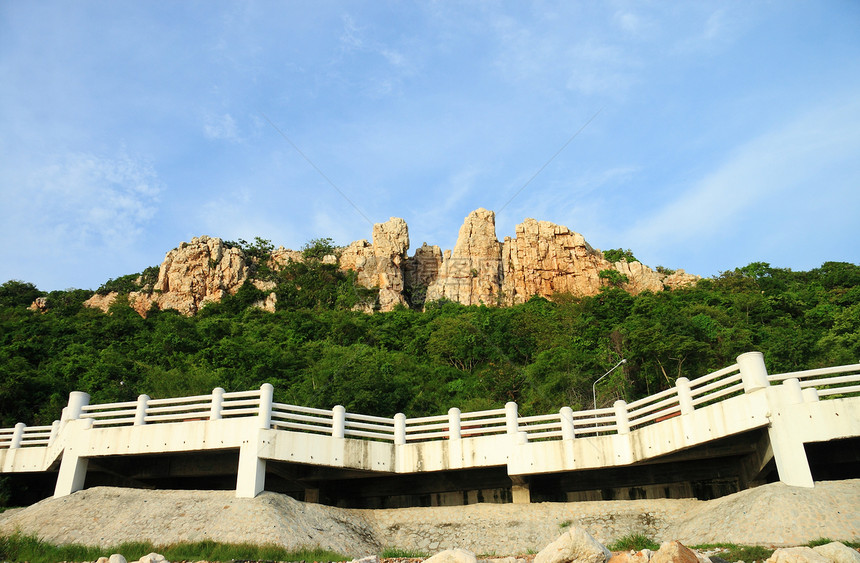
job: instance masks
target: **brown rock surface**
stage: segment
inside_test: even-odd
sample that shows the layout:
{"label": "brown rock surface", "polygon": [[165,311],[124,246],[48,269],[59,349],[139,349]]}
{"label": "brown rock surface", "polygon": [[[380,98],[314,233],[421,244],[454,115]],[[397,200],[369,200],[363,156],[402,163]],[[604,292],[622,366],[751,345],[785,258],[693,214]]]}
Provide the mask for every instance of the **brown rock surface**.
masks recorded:
{"label": "brown rock surface", "polygon": [[152,293],[131,292],[129,300],[137,312],[144,316],[153,304],[162,309],[174,309],[185,315],[193,315],[208,302],[219,301],[228,294],[235,294],[249,276],[249,267],[241,250],[237,248],[228,248],[221,239],[203,236],[193,238],[190,243],[182,243],[179,247],[168,252],[160,268],[158,279]]}
{"label": "brown rock surface", "polygon": [[433,301],[445,298],[466,305],[476,305],[481,304],[494,305],[499,303],[502,274],[501,245],[495,237],[495,213],[482,208],[469,213],[460,229],[457,241],[453,251],[446,251],[437,278],[427,288],[427,301]]}
{"label": "brown rock surface", "polygon": [[[546,297],[559,293],[587,296],[597,294],[608,282],[600,277],[601,270],[614,270],[628,278],[620,287],[631,293],[672,289],[695,283],[700,278],[679,270],[670,275],[657,272],[638,262],[609,262],[579,234],[563,226],[528,218],[517,226],[514,238],[506,237],[502,244],[496,239],[495,214],[487,209],[476,209],[465,218],[453,251],[442,252],[438,246],[422,245],[411,258],[407,256],[409,245],[408,225],[397,217],[374,225],[372,243],[362,240],[351,243],[337,255],[325,256],[322,261],[327,264],[337,264],[342,271],[356,271],[356,283],[362,287],[379,289],[378,302],[361,304],[359,309],[389,311],[410,301],[415,307],[434,300],[447,299],[466,305],[511,305],[523,303],[535,295]],[[241,249],[226,246],[221,239],[201,236],[167,253],[154,287],[128,294],[129,304],[144,317],[152,307],[177,310],[186,315],[193,315],[205,304],[235,293],[250,276],[250,264]],[[280,247],[272,253],[270,266],[276,270],[292,261],[304,261],[302,253]],[[85,305],[107,311],[117,295],[94,295]],[[255,306],[274,312],[277,296],[272,291]],[[254,281],[257,287],[265,291],[275,289],[270,282]]]}
{"label": "brown rock surface", "polygon": [[678,541],[670,541],[662,544],[657,552],[653,554],[650,560],[651,563],[699,563],[698,555]]}

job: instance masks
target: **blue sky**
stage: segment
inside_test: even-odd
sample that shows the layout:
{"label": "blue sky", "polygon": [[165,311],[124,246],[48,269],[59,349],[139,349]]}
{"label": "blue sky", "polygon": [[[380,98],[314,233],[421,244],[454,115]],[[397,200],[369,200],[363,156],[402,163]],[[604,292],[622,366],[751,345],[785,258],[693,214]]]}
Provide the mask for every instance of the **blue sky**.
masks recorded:
{"label": "blue sky", "polygon": [[[498,238],[514,235],[514,226],[528,216],[567,225],[597,248],[631,248],[642,261],[708,276],[758,260],[803,271],[830,260],[860,263],[860,5],[857,1],[545,2],[217,2],[58,2],[0,2],[0,278],[34,282],[40,289],[95,288],[108,279],[159,264],[167,251],[199,234],[252,241],[256,235],[295,250],[312,238],[331,237],[340,245],[371,236],[371,223],[402,216],[409,224],[412,250],[424,242],[452,248],[464,217],[478,206],[496,210]],[[268,123],[270,119],[361,212],[357,211]],[[527,181],[582,128],[578,135],[526,186]]]}

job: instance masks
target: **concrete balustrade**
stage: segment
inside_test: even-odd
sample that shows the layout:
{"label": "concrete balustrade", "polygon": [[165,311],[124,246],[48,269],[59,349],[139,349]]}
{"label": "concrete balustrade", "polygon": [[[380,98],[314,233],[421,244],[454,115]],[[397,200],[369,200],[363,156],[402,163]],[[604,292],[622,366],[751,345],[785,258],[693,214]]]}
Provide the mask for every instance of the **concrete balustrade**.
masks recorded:
{"label": "concrete balustrade", "polygon": [[332,423],[332,437],[337,438],[344,438],[345,434],[345,408],[340,405],[336,405],[332,410],[333,414]]}
{"label": "concrete balustrade", "polygon": [[689,414],[693,412],[694,408],[691,388],[689,379],[685,377],[679,377],[676,381],[676,386],[681,413],[683,415]]}
{"label": "concrete balustrade", "polygon": [[627,403],[623,400],[616,400],[613,406],[615,411],[615,415],[618,434],[629,434],[630,430],[629,414],[627,408]]}
{"label": "concrete balustrade", "polygon": [[225,389],[219,387],[214,389],[213,389],[211,402],[209,420],[218,420],[222,419],[222,407],[224,400]]}
{"label": "concrete balustrade", "polygon": [[634,402],[616,401],[613,407],[576,412],[564,406],[555,414],[520,417],[515,401],[502,408],[465,414],[454,406],[444,415],[409,419],[402,413],[386,418],[348,413],[340,404],[329,410],[273,403],[274,387],[266,382],[257,392],[226,393],[220,387],[205,396],[153,400],[145,394],[128,403],[90,406],[88,393],[72,392],[60,420],[47,427],[28,427],[22,423],[1,432],[0,472],[47,470],[61,456],[55,495],[62,496],[83,488],[89,458],[124,454],[239,449],[236,495],[253,496],[264,490],[267,459],[364,470],[406,473],[507,465],[509,475],[516,478],[516,499],[527,499],[530,474],[617,466],[664,455],[757,428],[765,429],[780,480],[793,486],[812,486],[813,482],[803,443],[860,436],[860,397],[819,401],[819,394],[830,395],[860,394],[860,364],[769,376],[760,352],[739,355],[737,364],[692,380],[680,376],[674,387]]}
{"label": "concrete balustrade", "polygon": [[462,438],[461,427],[461,413],[460,409],[456,407],[451,407],[448,412],[449,434],[449,439],[458,440]]}
{"label": "concrete balustrade", "polygon": [[518,416],[518,405],[514,402],[508,402],[505,406],[505,413],[506,433],[511,436],[515,436],[519,433]]}

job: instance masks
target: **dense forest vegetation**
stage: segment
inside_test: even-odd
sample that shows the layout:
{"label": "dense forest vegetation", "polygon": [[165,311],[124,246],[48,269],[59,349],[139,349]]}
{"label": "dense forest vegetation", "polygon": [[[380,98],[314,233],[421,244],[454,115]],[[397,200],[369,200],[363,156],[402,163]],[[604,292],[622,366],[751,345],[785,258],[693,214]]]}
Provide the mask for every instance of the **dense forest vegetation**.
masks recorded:
{"label": "dense forest vegetation", "polygon": [[[623,357],[629,361],[599,385],[598,403],[606,406],[620,396],[629,400],[670,387],[679,375],[692,378],[732,364],[738,354],[755,349],[764,352],[769,371],[776,372],[856,362],[860,356],[860,266],[832,261],[808,272],[795,272],[756,262],[685,289],[632,296],[610,284],[594,298],[557,295],[551,300],[536,297],[524,304],[508,308],[468,307],[449,302],[428,303],[425,312],[404,308],[387,313],[365,314],[351,309],[371,291],[356,287],[352,276],[321,262],[320,241],[306,248],[306,261],[275,272],[260,266],[254,275],[277,281],[278,309],[274,314],[251,307],[261,294],[248,283],[234,296],[205,307],[194,318],[155,309],[142,319],[121,296],[107,314],[81,305],[94,292],[81,290],[42,292],[28,282],[7,281],[0,289],[0,425],[47,424],[58,418],[71,390],[90,392],[93,403],[131,400],[143,392],[154,398],[207,393],[217,386],[230,390],[248,390],[268,381],[276,387],[276,401],[326,408],[342,403],[349,411],[388,416],[400,411],[412,416],[443,413],[452,405],[468,411],[499,406],[513,399],[525,414],[547,413],[567,404],[575,409],[591,407],[591,383]],[[101,290],[135,288],[135,275],[109,281]],[[49,310],[43,314],[26,308],[39,296],[47,297]],[[245,249],[265,255],[268,247],[259,240]]]}

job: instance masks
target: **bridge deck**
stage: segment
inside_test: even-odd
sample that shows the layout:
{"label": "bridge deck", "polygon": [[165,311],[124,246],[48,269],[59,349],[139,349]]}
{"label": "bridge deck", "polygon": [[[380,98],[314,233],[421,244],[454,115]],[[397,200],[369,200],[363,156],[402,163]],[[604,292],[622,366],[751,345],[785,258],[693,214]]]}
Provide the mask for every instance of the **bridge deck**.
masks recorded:
{"label": "bridge deck", "polygon": [[[564,482],[563,474],[696,459],[735,459],[741,485],[752,483],[768,463],[775,464],[780,480],[792,485],[813,486],[812,475],[804,444],[860,437],[860,364],[767,376],[760,353],[739,356],[737,364],[692,381],[680,377],[676,387],[631,403],[617,402],[613,408],[574,412],[564,407],[556,414],[520,417],[513,402],[500,409],[467,414],[453,408],[447,415],[407,419],[402,415],[386,418],[347,413],[339,406],[330,411],[274,403],[272,386],[265,385],[257,392],[227,393],[217,388],[212,395],[155,400],[142,396],[135,402],[91,406],[85,393],[73,393],[62,420],[49,427],[0,429],[0,473],[58,472],[55,495],[65,495],[84,487],[87,471],[110,473],[133,484],[181,475],[200,478],[220,472],[235,476],[237,496],[254,496],[263,490],[267,478],[287,489],[304,488],[306,497],[312,499],[324,481],[379,476],[411,483],[414,490],[423,490],[418,480],[436,478],[437,488],[450,490],[484,481],[497,484],[509,478],[512,501],[528,502],[531,482]],[[158,469],[159,461],[170,460],[170,469]],[[441,473],[449,474],[444,484],[438,484]]]}

